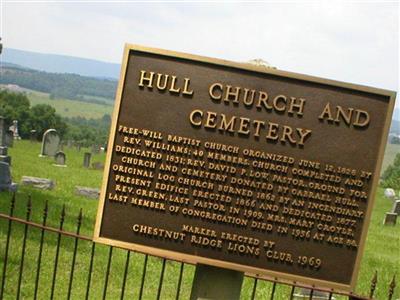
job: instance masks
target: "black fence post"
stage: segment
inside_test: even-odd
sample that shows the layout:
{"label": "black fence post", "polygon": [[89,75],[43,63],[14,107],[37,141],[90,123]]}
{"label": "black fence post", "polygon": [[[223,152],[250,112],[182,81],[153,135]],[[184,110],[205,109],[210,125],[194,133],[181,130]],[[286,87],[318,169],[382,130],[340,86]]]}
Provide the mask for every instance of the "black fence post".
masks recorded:
{"label": "black fence post", "polygon": [[378,275],[376,270],[374,274],[374,275],[371,281],[371,285],[370,290],[369,298],[373,298],[377,283],[378,279],[377,275]]}
{"label": "black fence post", "polygon": [[[16,299],[19,300],[20,296],[22,281],[24,262],[25,256],[26,242],[28,231],[28,223],[25,223],[24,230],[22,247],[21,248],[21,257],[20,264],[18,281],[17,288],[17,295]],[[30,220],[32,204],[31,201],[31,196],[29,196],[27,204],[26,221]]]}
{"label": "black fence post", "polygon": [[88,300],[89,298],[90,287],[92,274],[93,268],[93,263],[95,251],[95,246],[97,245],[93,242],[92,241],[91,255],[89,267],[88,274],[87,284],[86,291],[85,300]]}
{"label": "black fence post", "polygon": [[68,292],[67,299],[69,300],[71,296],[72,287],[73,279],[74,272],[76,259],[78,243],[79,238],[78,238],[80,231],[82,220],[82,209],[81,207],[77,220],[77,224],[76,235],[75,239],[73,255],[71,269],[70,275]]}
{"label": "black fence post", "polygon": [[38,289],[39,283],[40,271],[42,256],[44,237],[45,230],[44,227],[46,225],[48,213],[48,202],[46,199],[45,206],[43,212],[42,226],[40,240],[39,250],[37,263],[36,276],[35,281],[34,296],[34,300],[38,299],[37,298]]}
{"label": "black fence post", "polygon": [[180,268],[180,272],[179,276],[178,281],[177,291],[175,300],[179,300],[180,294],[181,286],[183,275],[184,268],[184,264],[182,261]]}
{"label": "black fence post", "polygon": [[396,286],[395,279],[396,278],[394,274],[391,282],[389,286],[389,289],[388,300],[391,300],[393,296],[394,292]]}
{"label": "black fence post", "polygon": [[[12,224],[12,220],[10,219],[9,218],[8,223],[7,234],[5,250],[4,261],[2,274],[2,278],[0,292],[0,299],[3,299],[5,285],[7,266],[8,256],[10,240]],[[13,194],[10,205],[10,211],[9,216],[12,217],[14,212],[16,197],[14,192]]]}
{"label": "black fence post", "polygon": [[55,287],[56,279],[58,264],[59,253],[60,249],[61,235],[61,231],[62,231],[65,218],[65,204],[64,204],[61,212],[59,230],[60,230],[58,234],[57,241],[56,253],[55,258],[53,276],[51,288],[51,294],[50,299],[52,300],[54,297],[54,291]]}

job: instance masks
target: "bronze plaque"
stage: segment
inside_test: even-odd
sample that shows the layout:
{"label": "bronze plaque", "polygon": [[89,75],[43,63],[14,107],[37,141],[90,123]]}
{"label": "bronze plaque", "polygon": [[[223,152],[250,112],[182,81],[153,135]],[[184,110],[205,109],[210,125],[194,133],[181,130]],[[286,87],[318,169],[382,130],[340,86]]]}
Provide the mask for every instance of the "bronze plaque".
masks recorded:
{"label": "bronze plaque", "polygon": [[94,237],[96,241],[190,263],[203,263],[242,271],[260,277],[273,277],[342,290],[353,290],[365,240],[395,99],[394,92],[259,67],[173,52],[128,45],[125,51],[110,137],[105,172]]}

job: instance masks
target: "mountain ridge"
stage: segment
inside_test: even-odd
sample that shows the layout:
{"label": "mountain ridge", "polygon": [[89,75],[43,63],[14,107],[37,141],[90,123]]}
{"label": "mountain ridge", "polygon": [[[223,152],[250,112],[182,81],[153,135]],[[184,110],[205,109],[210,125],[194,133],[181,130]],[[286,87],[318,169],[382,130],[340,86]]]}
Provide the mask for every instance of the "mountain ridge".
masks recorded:
{"label": "mountain ridge", "polygon": [[68,73],[91,77],[110,79],[118,79],[120,71],[120,64],[113,63],[92,59],[56,54],[48,54],[9,48],[4,48],[0,57],[3,62],[8,63],[15,64],[20,66],[51,73]]}
{"label": "mountain ridge", "polygon": [[[105,79],[118,80],[120,72],[120,64],[101,61],[99,60],[64,55],[54,54],[48,54],[9,48],[4,48],[0,58],[4,65],[9,64],[15,68],[19,67],[23,69],[28,68],[34,70],[43,71],[49,73],[61,73],[76,74],[81,76],[92,77],[100,79]],[[394,108],[392,119],[400,122],[400,108]],[[399,126],[396,124],[391,128],[400,132]]]}

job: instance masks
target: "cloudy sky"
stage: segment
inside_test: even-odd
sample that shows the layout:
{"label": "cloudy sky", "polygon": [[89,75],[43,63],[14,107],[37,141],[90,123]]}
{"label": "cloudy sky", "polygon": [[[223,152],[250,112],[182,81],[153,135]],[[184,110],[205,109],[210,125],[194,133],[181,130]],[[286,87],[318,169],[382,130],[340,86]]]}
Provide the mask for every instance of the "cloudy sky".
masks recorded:
{"label": "cloudy sky", "polygon": [[106,2],[58,1],[25,1],[1,0],[1,34],[5,47],[48,53],[62,54],[120,63],[124,42],[238,61],[245,61],[260,57],[279,69],[389,89],[399,91],[399,1],[360,2],[348,1],[308,1],[228,2],[151,2],[110,1]]}

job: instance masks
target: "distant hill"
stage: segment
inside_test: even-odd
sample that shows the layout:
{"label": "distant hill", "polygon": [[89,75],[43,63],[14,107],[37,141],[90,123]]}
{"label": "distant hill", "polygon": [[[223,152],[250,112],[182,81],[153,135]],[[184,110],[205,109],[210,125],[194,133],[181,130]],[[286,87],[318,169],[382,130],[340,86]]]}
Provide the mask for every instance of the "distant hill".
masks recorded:
{"label": "distant hill", "polygon": [[101,79],[92,77],[88,77],[75,74],[69,74],[51,73],[13,66],[3,66],[0,71],[0,84],[7,85],[16,85],[20,87],[42,92],[50,94],[50,98],[65,98],[69,99],[96,103],[100,104],[113,102],[117,85],[117,81],[114,79]]}
{"label": "distant hill", "polygon": [[2,61],[7,63],[20,65],[20,66],[47,72],[56,73],[67,73],[78,74],[84,76],[115,79],[119,78],[120,66],[119,64],[111,63],[95,60],[63,55],[49,54],[39,53],[8,48],[4,48],[1,57]]}

